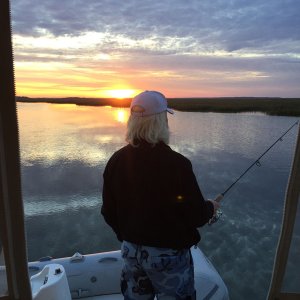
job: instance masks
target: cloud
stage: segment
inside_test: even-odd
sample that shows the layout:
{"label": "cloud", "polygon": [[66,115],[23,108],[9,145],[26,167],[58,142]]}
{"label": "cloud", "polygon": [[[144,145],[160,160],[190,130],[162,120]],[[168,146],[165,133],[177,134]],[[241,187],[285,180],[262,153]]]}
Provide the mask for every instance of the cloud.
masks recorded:
{"label": "cloud", "polygon": [[205,45],[210,44],[231,51],[247,47],[259,47],[258,42],[264,44],[274,40],[299,39],[300,18],[299,17],[300,5],[299,1],[258,1],[250,1],[237,0],[228,2],[220,1],[153,1],[147,0],[143,1],[131,0],[121,2],[108,0],[99,2],[95,0],[87,2],[75,0],[64,1],[63,5],[57,0],[48,1],[30,0],[14,0],[12,6],[14,30],[18,34],[33,36],[40,35],[46,32],[55,36],[68,35],[78,36],[83,32],[93,31],[98,32],[108,32],[112,35],[123,35],[132,39],[141,39],[155,37],[175,37],[184,38],[189,37],[199,42],[204,42]]}
{"label": "cloud", "polygon": [[[105,0],[101,1],[91,0],[87,2],[76,0],[65,0],[62,6],[61,1],[13,0],[12,4],[15,56],[16,62],[55,62],[68,64],[75,73],[90,68],[95,75],[100,70],[106,72],[111,80],[116,76],[129,78],[139,74],[154,77],[159,74],[170,80],[178,79],[194,80],[201,84],[208,84],[207,79],[224,77],[224,85],[230,83],[255,82],[259,77],[261,84],[269,82],[275,87],[287,78],[299,80],[300,68],[300,15],[300,2],[295,0],[253,1],[238,0],[226,1],[202,1],[192,0],[184,1],[174,0],[162,1],[138,0],[119,1]],[[299,89],[295,85],[290,95],[295,96],[299,94]]]}

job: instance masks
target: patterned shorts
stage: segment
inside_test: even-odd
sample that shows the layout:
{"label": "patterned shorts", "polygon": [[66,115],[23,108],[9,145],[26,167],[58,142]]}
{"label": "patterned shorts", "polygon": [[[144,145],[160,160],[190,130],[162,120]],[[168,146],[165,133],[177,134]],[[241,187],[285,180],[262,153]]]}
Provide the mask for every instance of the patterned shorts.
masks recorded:
{"label": "patterned shorts", "polygon": [[121,247],[122,256],[125,262],[121,277],[121,289],[125,300],[146,300],[154,299],[155,295],[158,299],[171,300],[196,299],[194,285],[194,269],[191,254],[189,249],[178,250],[166,248],[158,248],[138,245],[124,241]]}

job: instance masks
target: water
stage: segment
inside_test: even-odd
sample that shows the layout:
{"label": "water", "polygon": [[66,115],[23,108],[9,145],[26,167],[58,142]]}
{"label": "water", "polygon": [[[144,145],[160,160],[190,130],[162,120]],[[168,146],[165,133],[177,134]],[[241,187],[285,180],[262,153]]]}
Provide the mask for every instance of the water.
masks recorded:
{"label": "water", "polygon": [[[48,255],[55,257],[71,256],[77,251],[84,254],[119,249],[119,243],[100,215],[101,201],[102,173],[108,159],[114,151],[125,145],[124,139],[128,110],[108,107],[83,107],[72,105],[30,104],[18,103],[22,168],[22,179],[29,257],[32,261]],[[279,143],[260,161],[263,166],[253,168],[224,198],[222,219],[213,226],[207,226],[201,229],[202,239],[199,245],[212,262],[229,288],[231,299],[265,299],[271,277],[274,257],[281,225],[283,202],[291,164],[296,134],[295,129]],[[297,118],[268,116],[261,114],[229,114],[178,112],[168,118],[172,133],[170,146],[190,159],[203,194],[209,199],[222,192],[294,122]]]}

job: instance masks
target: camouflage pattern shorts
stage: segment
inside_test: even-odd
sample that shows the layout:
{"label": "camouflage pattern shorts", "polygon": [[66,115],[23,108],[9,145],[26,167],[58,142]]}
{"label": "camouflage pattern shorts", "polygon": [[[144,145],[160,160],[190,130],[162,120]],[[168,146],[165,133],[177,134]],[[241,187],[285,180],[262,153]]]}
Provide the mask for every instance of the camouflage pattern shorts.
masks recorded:
{"label": "camouflage pattern shorts", "polygon": [[125,262],[121,277],[121,289],[125,300],[146,300],[154,299],[155,295],[158,299],[171,300],[196,299],[194,285],[194,269],[191,254],[189,249],[176,250],[176,249],[150,247],[138,245],[124,241],[121,247],[122,256]]}

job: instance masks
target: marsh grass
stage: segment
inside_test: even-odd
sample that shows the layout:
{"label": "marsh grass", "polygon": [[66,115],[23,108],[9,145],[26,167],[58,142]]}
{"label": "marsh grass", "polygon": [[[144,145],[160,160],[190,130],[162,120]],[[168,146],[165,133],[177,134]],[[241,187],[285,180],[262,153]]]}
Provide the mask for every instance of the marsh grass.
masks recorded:
{"label": "marsh grass", "polygon": [[262,112],[271,115],[299,116],[300,116],[300,98],[175,98],[168,100],[169,106],[177,110],[184,111],[218,112],[226,112],[230,113],[237,112]]}
{"label": "marsh grass", "polygon": [[[261,112],[270,115],[293,116],[300,116],[300,98],[267,98],[245,97],[226,97],[222,98],[169,98],[168,103],[169,107],[179,111],[202,112],[216,112],[227,113],[250,112]],[[39,98],[17,97],[18,102],[50,103],[63,104],[74,104],[79,105],[100,106],[125,107],[130,107],[131,99],[93,98],[80,98],[76,97],[64,98]]]}

